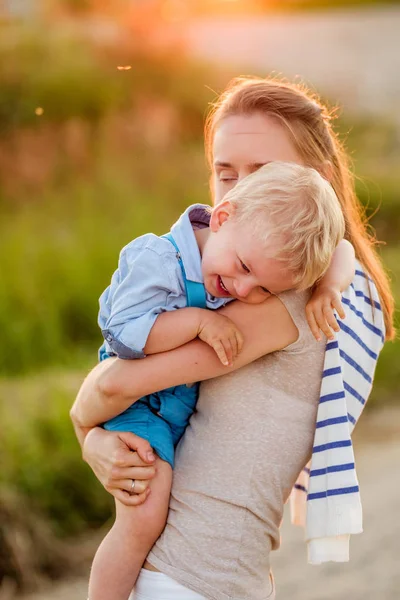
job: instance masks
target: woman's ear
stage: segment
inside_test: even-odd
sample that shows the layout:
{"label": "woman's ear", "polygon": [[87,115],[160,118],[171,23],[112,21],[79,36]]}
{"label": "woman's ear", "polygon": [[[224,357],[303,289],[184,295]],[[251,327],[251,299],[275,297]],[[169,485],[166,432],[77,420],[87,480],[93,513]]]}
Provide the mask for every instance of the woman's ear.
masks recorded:
{"label": "woman's ear", "polygon": [[212,210],[210,220],[210,228],[213,233],[217,232],[222,225],[232,216],[233,212],[233,207],[229,200],[225,200],[216,205]]}
{"label": "woman's ear", "polygon": [[333,166],[331,161],[327,160],[325,161],[324,161],[321,167],[321,175],[330,183],[332,183],[333,175]]}

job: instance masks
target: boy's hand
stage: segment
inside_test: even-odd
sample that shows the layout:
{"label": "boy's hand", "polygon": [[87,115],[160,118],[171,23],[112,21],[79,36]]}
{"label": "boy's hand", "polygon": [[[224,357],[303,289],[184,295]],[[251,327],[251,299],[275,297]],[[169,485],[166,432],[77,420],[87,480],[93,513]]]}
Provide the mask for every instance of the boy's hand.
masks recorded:
{"label": "boy's hand", "polygon": [[235,359],[242,349],[243,343],[243,336],[231,319],[223,315],[210,311],[203,310],[201,319],[198,330],[198,337],[212,347],[223,365],[228,366],[232,366]]}
{"label": "boy's hand", "polygon": [[306,315],[308,323],[313,334],[317,341],[321,340],[320,330],[324,333],[329,340],[333,340],[333,331],[339,332],[340,328],[333,311],[335,309],[341,319],[345,319],[345,314],[341,300],[340,288],[336,285],[323,284],[316,286],[310,299],[306,307]]}

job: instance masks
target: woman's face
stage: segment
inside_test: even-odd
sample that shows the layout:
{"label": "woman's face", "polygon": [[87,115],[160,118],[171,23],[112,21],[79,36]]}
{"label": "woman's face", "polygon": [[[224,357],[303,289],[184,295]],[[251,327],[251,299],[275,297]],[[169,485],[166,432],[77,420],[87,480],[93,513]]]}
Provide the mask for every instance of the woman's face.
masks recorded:
{"label": "woman's face", "polygon": [[245,177],[269,162],[276,161],[303,163],[293,144],[288,131],[278,120],[258,112],[247,116],[243,115],[231,116],[224,119],[218,127],[215,134],[213,146],[213,176],[212,181],[214,196],[214,203],[218,204],[224,197],[226,193]]}

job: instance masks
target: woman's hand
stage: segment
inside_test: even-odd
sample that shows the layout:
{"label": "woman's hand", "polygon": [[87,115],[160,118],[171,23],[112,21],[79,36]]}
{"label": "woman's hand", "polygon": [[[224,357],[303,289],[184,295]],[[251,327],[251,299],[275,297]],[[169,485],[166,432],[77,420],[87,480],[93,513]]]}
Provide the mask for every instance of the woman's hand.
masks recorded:
{"label": "woman's hand", "polygon": [[[156,458],[149,443],[145,440],[129,432],[113,432],[96,427],[87,434],[83,446],[83,457],[107,491],[126,506],[134,506],[144,503],[150,492],[149,482],[155,475],[156,471],[155,464]],[[133,480],[135,480],[134,493],[130,495]]]}

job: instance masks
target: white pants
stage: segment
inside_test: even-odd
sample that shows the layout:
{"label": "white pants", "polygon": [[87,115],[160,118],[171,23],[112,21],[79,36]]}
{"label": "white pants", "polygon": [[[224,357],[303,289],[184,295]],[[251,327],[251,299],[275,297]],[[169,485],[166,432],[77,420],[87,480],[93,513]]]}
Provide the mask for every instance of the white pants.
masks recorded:
{"label": "white pants", "polygon": [[206,598],[190,590],[164,574],[160,572],[152,571],[145,569],[141,569],[135,588],[131,594],[129,600],[206,600]]}

